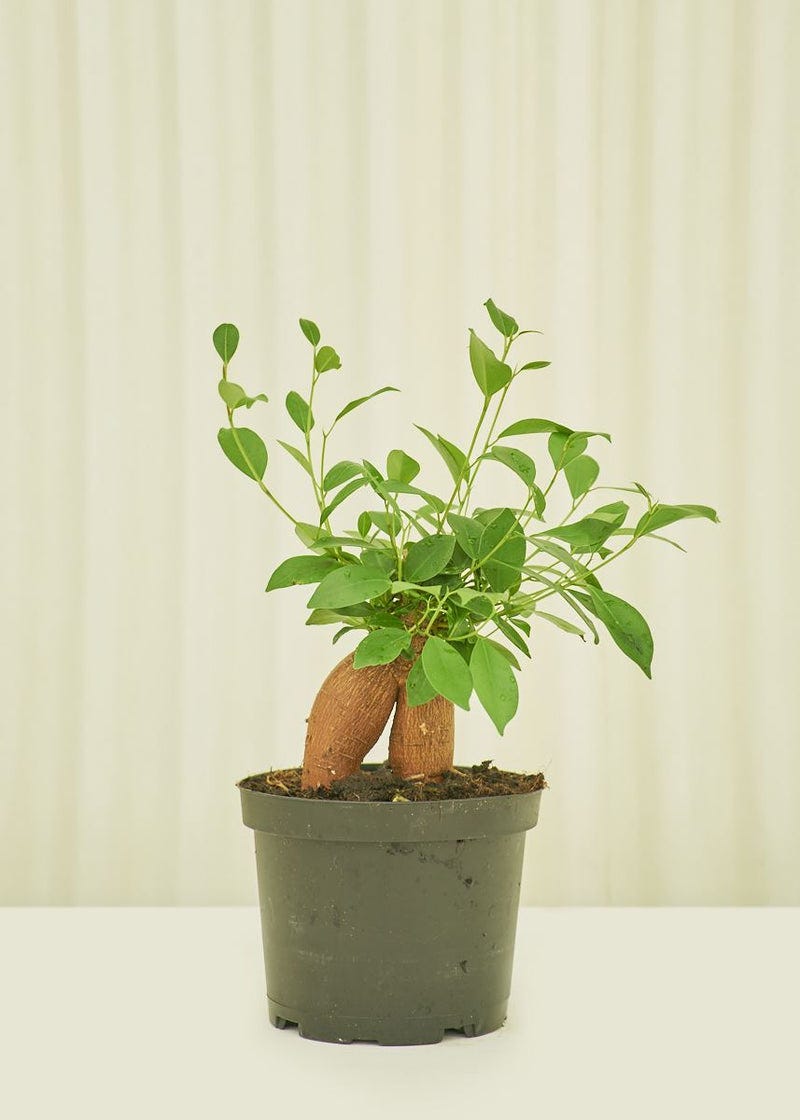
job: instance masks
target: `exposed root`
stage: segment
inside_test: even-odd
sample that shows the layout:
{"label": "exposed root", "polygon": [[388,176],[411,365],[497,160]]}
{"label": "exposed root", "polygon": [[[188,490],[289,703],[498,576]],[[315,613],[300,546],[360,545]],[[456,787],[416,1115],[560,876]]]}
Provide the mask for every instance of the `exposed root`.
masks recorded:
{"label": "exposed root", "polygon": [[[379,739],[394,708],[395,712],[389,743],[389,766],[398,778],[437,778],[452,768],[454,755],[454,706],[441,695],[420,707],[410,708],[407,703],[405,684],[412,663],[401,657],[391,664],[354,669],[352,652],[332,670],[319,690],[308,719],[302,778],[302,789],[328,788],[332,781],[343,779],[358,771],[366,755]],[[414,654],[419,655],[424,640],[416,637],[413,644]]]}
{"label": "exposed root", "polygon": [[454,705],[440,695],[425,704],[412,708],[407,705],[405,685],[400,684],[389,743],[389,765],[393,773],[400,778],[436,777],[452,768],[454,756]]}
{"label": "exposed root", "polygon": [[353,653],[336,665],[319,690],[308,719],[303,768],[302,787],[307,788],[329,787],[333,780],[344,778],[358,770],[365,756],[378,740],[391,714],[398,692],[397,676],[391,666],[372,666],[357,670],[353,668]]}

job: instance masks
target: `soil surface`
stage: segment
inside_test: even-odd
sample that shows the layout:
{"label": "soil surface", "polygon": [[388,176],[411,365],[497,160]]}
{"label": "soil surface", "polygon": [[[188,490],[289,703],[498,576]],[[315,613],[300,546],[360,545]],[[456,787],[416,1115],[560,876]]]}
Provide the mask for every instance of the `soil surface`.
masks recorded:
{"label": "soil surface", "polygon": [[436,779],[397,778],[385,764],[373,770],[362,769],[347,778],[334,781],[329,788],[301,789],[302,767],[270,771],[243,779],[238,785],[243,788],[280,795],[308,799],[374,802],[451,800],[525,793],[543,789],[547,784],[542,773],[526,774],[499,770],[488,760],[470,767],[455,767]]}

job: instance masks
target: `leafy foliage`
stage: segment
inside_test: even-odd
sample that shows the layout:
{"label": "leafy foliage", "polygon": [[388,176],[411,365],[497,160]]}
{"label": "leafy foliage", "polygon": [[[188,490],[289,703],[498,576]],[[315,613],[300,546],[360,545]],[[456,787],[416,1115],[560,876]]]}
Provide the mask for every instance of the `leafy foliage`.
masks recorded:
{"label": "leafy foliage", "polygon": [[256,480],[263,479],[268,459],[266,446],[257,433],[247,428],[221,428],[218,433],[218,441],[225,455],[239,470]]}
{"label": "leafy foliage", "polygon": [[[602,631],[650,677],[654,642],[646,620],[633,605],[602,587],[599,573],[644,537],[682,547],[659,531],[685,519],[718,520],[715,510],[705,505],[660,503],[638,481],[621,487],[599,487],[598,440],[610,440],[608,433],[573,428],[546,418],[522,418],[501,428],[500,417],[514,382],[550,365],[541,359],[510,363],[510,349],[538,331],[520,330],[516,319],[488,299],[484,307],[501,340],[494,348],[470,330],[467,355],[478,392],[478,420],[464,447],[421,425],[416,426],[445,466],[449,483],[441,493],[419,484],[420,462],[404,449],[390,450],[384,471],[359,456],[328,462],[329,439],[340,422],[360,407],[397,389],[386,385],[344,404],[325,428],[315,418],[315,394],[320,378],[341,367],[340,357],[311,319],[299,319],[300,330],[313,350],[308,392],[289,391],[284,402],[299,446],[275,439],[309,477],[315,512],[307,521],[291,514],[264,480],[268,464],[267,445],[255,431],[235,424],[237,410],[268,399],[262,392],[253,396],[228,377],[228,366],[239,345],[239,331],[230,323],[216,328],[212,340],[223,365],[218,389],[229,419],[217,436],[224,455],[289,519],[307,552],[287,558],[270,576],[266,591],[313,584],[307,625],[337,625],[334,641],[358,633],[354,667],[388,664],[401,656],[411,662],[405,690],[410,707],[421,705],[440,694],[466,710],[474,693],[501,735],[518,708],[519,655],[529,659],[539,625],[547,623],[568,634],[598,642]],[[487,466],[504,473],[518,497],[513,505],[483,507],[477,503],[478,481]],[[347,505],[352,511],[351,527],[333,528],[332,517]],[[621,490],[626,498],[597,504],[596,490]],[[543,608],[558,603],[559,615]]]}

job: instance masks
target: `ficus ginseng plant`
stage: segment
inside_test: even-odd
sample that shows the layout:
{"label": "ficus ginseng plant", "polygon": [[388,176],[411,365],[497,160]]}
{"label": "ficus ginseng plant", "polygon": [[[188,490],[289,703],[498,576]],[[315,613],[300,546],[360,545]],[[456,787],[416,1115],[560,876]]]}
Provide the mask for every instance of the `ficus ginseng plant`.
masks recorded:
{"label": "ficus ginseng plant", "polygon": [[[528,658],[533,628],[542,622],[597,644],[602,626],[618,647],[650,677],[654,643],[648,624],[636,607],[602,587],[603,570],[646,537],[675,543],[660,531],[686,518],[719,519],[708,506],[656,502],[642,484],[600,488],[598,460],[586,452],[591,441],[610,440],[608,433],[574,429],[550,419],[524,417],[504,426],[500,418],[510,390],[517,380],[549,365],[546,361],[511,362],[511,352],[523,336],[541,333],[522,329],[490,299],[484,304],[500,338],[495,350],[470,330],[469,360],[478,390],[478,417],[465,449],[419,424],[417,428],[442,459],[451,480],[440,494],[420,484],[420,463],[405,450],[391,449],[382,468],[357,456],[331,462],[331,438],[351,411],[396,388],[385,386],[347,403],[326,426],[318,425],[314,401],[319,381],[342,367],[339,357],[311,320],[300,319],[300,328],[311,349],[308,396],[289,391],[284,405],[299,434],[299,446],[276,440],[307,475],[315,509],[310,521],[293,515],[265,481],[268,450],[258,433],[237,423],[239,412],[267,399],[263,393],[252,397],[228,375],[240,336],[233,324],[220,324],[212,337],[223,366],[219,389],[229,420],[217,435],[224,454],[288,518],[306,551],[283,561],[268,579],[267,592],[296,585],[316,585],[309,599],[307,625],[336,624],[335,642],[349,634],[367,632],[322,684],[308,719],[303,767],[303,787],[327,786],[357,770],[393,714],[388,764],[399,777],[437,776],[453,766],[455,705],[468,710],[473,691],[501,735],[518,706],[518,653]],[[488,463],[511,471],[520,490],[518,505],[486,508],[475,504],[475,482]],[[543,476],[535,459],[519,445],[532,437],[546,440],[547,468]],[[626,495],[586,511],[586,503],[602,488]],[[350,527],[337,526],[345,504],[360,509]],[[553,602],[568,616],[552,613]],[[632,517],[629,501],[641,507]]]}

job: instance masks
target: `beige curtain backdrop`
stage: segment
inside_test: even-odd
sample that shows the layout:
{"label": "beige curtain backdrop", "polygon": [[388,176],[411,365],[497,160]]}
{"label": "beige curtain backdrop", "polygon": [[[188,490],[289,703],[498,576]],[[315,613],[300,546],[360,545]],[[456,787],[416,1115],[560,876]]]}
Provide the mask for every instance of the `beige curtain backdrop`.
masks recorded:
{"label": "beige curtain backdrop", "polygon": [[518,387],[513,410],[613,432],[614,444],[599,449],[608,481],[642,480],[664,501],[703,501],[720,508],[721,526],[693,521],[675,531],[690,555],[647,541],[610,572],[606,585],[641,606],[657,638],[652,684],[607,639],[596,649],[560,633],[537,631],[518,716],[501,741],[480,711],[457,716],[458,760],[544,770],[550,785],[527,850],[523,901],[544,904],[800,904],[800,784],[797,548],[800,544],[797,465],[800,280],[800,6],[793,0],[610,0],[606,2],[309,0],[0,0],[0,89],[2,285],[0,900],[6,904],[236,904],[256,901],[251,838],[240,822],[235,780],[246,773],[299,762],[309,703],[335,658],[328,631],[304,627],[304,590],[263,595],[267,574],[298,546],[284,521],[220,455],[213,326],[231,318],[243,332],[236,368],[246,385],[271,396],[257,417],[271,442],[270,480],[290,504],[310,512],[299,471],[274,442],[291,430],[281,400],[307,377],[308,351],[295,320],[313,316],[345,362],[322,388],[322,410],[388,382],[404,390],[351,417],[337,450],[378,460],[398,445],[423,458],[430,482],[444,481],[413,421],[463,441],[478,404],[466,357],[467,326],[489,331],[481,304],[489,296],[543,334],[527,351],[554,364]]}

